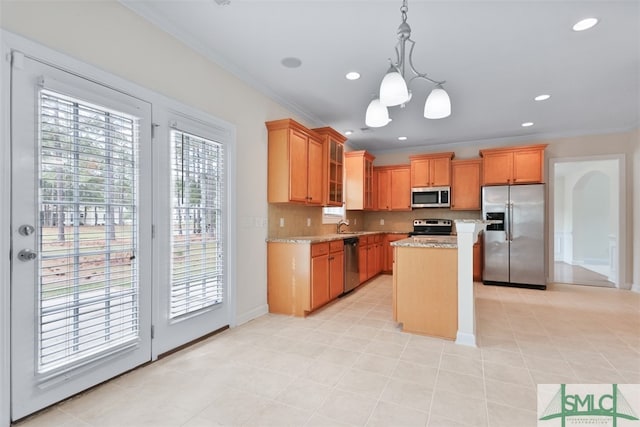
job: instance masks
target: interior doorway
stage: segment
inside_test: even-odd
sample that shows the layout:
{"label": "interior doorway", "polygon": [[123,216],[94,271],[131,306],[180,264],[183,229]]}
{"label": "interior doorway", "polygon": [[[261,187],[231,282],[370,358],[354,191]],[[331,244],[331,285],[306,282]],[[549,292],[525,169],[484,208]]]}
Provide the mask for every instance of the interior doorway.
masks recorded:
{"label": "interior doorway", "polygon": [[550,195],[552,250],[550,254],[550,278],[552,282],[607,287],[619,287],[621,277],[624,243],[624,224],[622,220],[624,201],[623,185],[624,161],[623,156],[603,156],[599,157],[560,159],[551,159],[550,172],[552,190]]}

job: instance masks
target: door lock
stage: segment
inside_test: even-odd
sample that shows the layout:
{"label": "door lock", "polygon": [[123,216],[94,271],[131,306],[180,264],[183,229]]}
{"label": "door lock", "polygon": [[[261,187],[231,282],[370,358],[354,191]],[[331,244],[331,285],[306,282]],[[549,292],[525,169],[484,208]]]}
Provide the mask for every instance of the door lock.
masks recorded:
{"label": "door lock", "polygon": [[20,260],[25,262],[33,260],[37,258],[37,253],[34,251],[30,249],[23,249],[18,253],[18,257]]}
{"label": "door lock", "polygon": [[25,224],[26,225],[21,225],[18,229],[19,234],[23,236],[28,236],[34,233],[35,232],[35,228],[31,225]]}

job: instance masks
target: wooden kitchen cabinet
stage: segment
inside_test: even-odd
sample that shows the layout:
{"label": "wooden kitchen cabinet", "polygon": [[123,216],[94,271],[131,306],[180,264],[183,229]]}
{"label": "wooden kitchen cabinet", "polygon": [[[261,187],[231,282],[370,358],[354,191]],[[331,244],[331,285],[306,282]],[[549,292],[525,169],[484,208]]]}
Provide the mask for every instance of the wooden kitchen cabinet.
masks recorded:
{"label": "wooden kitchen cabinet", "polygon": [[452,178],[451,183],[451,210],[481,210],[481,181],[482,159],[472,159],[470,160],[453,160],[451,163],[451,174]]}
{"label": "wooden kitchen cabinet", "polygon": [[372,210],[375,208],[374,203],[374,179],[373,162],[375,158],[373,155],[363,150],[359,151],[345,152],[346,191],[346,209],[353,210]]}
{"label": "wooden kitchen cabinet", "polygon": [[292,119],[284,119],[265,123],[268,130],[268,203],[295,203],[321,206],[323,202],[323,188],[324,152],[323,143],[320,136],[311,131]]}
{"label": "wooden kitchen cabinet", "polygon": [[394,249],[391,245],[391,243],[403,239],[408,238],[408,234],[386,234],[383,241],[383,264],[382,271],[385,273],[391,273],[393,269],[394,255]]}
{"label": "wooden kitchen cabinet", "polygon": [[544,180],[544,151],[548,144],[539,144],[533,145],[480,150],[480,154],[483,158],[483,185],[506,185],[536,183],[542,183]]}
{"label": "wooden kitchen cabinet", "polygon": [[330,248],[329,257],[329,295],[331,301],[343,293],[344,289],[344,242],[340,240],[338,241],[333,241],[329,243]]}
{"label": "wooden kitchen cabinet", "polygon": [[322,157],[325,162],[323,181],[324,206],[342,206],[344,202],[344,144],[347,138],[330,127],[311,129],[322,138],[324,152]]}
{"label": "wooden kitchen cabinet", "polygon": [[369,241],[369,236],[360,236],[359,241],[358,256],[358,260],[359,282],[361,284],[368,280],[368,269],[367,267],[368,263]]}
{"label": "wooden kitchen cabinet", "polygon": [[410,187],[426,187],[447,186],[451,186],[451,161],[454,156],[454,152],[441,153],[410,156],[410,171],[411,175],[410,182]]}
{"label": "wooden kitchen cabinet", "polygon": [[479,234],[477,242],[473,245],[473,280],[480,282],[482,281],[483,267],[483,234]]}
{"label": "wooden kitchen cabinet", "polygon": [[311,245],[311,252],[312,256],[311,261],[311,298],[310,309],[313,310],[327,303],[330,299],[329,292],[329,243],[319,243]]}
{"label": "wooden kitchen cabinet", "polygon": [[391,166],[374,167],[376,177],[377,175],[377,209],[391,211],[406,211],[411,210],[411,185],[410,180],[411,174],[409,165],[397,165]]}
{"label": "wooden kitchen cabinet", "polygon": [[303,316],[333,300],[343,292],[344,281],[344,241],[340,240],[312,244],[304,243],[269,242],[267,246],[267,295],[270,312],[298,316]]}

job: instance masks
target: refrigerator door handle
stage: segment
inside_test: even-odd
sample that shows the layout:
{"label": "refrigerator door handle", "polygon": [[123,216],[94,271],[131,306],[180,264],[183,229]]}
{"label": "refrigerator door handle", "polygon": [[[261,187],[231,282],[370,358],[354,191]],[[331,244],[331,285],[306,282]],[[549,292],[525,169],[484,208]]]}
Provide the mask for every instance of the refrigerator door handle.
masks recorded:
{"label": "refrigerator door handle", "polygon": [[505,203],[505,212],[504,225],[505,237],[505,241],[509,241],[511,240],[510,233],[511,228],[510,227],[511,220],[510,215],[509,203]]}
{"label": "refrigerator door handle", "polygon": [[513,202],[511,202],[507,205],[509,205],[509,241],[513,241],[513,225],[514,221],[513,216]]}

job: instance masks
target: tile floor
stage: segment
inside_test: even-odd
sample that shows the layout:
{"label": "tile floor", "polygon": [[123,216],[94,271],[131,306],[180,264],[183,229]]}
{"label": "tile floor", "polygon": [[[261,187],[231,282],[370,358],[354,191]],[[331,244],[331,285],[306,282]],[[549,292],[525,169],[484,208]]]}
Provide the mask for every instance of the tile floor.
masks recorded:
{"label": "tile floor", "polygon": [[610,289],[553,284],[546,292],[476,285],[479,348],[462,347],[446,341],[402,333],[391,319],[391,276],[381,276],[348,296],[304,319],[270,314],[223,333],[60,404],[17,425],[24,427],[49,426],[246,426],[520,426],[536,426],[536,383],[640,383],[640,294]]}

